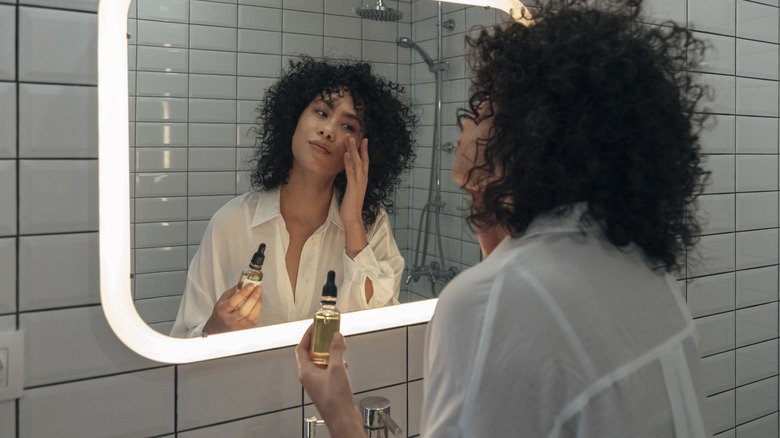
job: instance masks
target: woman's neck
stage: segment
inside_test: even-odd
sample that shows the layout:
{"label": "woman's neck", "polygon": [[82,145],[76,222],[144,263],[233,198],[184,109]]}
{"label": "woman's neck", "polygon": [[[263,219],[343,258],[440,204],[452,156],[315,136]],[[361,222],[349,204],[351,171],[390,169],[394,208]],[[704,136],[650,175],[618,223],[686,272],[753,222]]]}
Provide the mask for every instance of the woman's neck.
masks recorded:
{"label": "woman's neck", "polygon": [[[481,228],[477,228],[476,231],[477,236],[483,256],[485,260],[501,242],[510,234],[508,230],[501,226],[492,226],[494,227]],[[480,208],[482,205],[482,193],[474,190],[467,190],[472,199],[472,208]]]}
{"label": "woman's neck", "polygon": [[323,223],[327,217],[333,193],[333,180],[328,181],[304,176],[291,170],[287,183],[280,188],[280,209],[285,221],[311,222]]}
{"label": "woman's neck", "polygon": [[477,229],[476,232],[477,236],[483,256],[485,260],[493,251],[510,233],[504,227],[492,227],[488,229]]}

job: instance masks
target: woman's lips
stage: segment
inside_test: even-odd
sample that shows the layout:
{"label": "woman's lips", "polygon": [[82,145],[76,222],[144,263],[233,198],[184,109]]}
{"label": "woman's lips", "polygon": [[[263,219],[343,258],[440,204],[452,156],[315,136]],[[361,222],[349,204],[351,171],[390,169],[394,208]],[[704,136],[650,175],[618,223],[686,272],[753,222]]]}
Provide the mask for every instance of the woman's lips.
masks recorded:
{"label": "woman's lips", "polygon": [[314,150],[320,153],[326,154],[330,154],[330,151],[321,144],[323,143],[317,142],[309,142],[312,146]]}

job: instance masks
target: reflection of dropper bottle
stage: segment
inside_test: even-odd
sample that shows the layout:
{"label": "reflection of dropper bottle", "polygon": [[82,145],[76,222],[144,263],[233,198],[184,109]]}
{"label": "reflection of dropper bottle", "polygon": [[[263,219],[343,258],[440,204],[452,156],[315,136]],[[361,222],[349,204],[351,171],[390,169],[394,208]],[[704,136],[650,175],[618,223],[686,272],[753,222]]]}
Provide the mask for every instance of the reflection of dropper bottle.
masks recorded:
{"label": "reflection of dropper bottle", "polygon": [[264,253],[266,247],[265,243],[261,243],[258,248],[257,252],[255,252],[250,262],[248,267],[243,270],[239,279],[235,293],[241,290],[244,285],[251,283],[257,286],[261,284],[263,277],[262,266],[265,258]]}
{"label": "reflection of dropper bottle", "polygon": [[336,302],[337,288],[335,284],[335,272],[331,269],[327,275],[327,281],[323,288],[321,303],[321,307],[314,315],[314,321],[310,353],[310,357],[315,364],[322,365],[327,365],[328,363],[331,340],[335,332],[339,331],[340,325],[340,312],[335,308]]}

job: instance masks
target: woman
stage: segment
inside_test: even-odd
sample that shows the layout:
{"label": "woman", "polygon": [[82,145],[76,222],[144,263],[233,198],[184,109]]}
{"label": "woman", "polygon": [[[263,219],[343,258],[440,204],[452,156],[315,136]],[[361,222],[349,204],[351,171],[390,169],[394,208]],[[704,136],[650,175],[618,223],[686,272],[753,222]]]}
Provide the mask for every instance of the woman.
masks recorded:
{"label": "woman", "polygon": [[[336,270],[340,311],[351,311],[397,304],[404,262],[393,238],[386,210],[393,208],[392,193],[413,156],[412,134],[417,119],[402,99],[402,87],[373,75],[369,64],[334,64],[307,58],[291,62],[289,70],[267,91],[259,110],[256,152],[252,177],[253,190],[230,201],[213,216],[189,268],[185,291],[171,336],[201,336],[310,318],[319,306],[319,295],[328,270]],[[262,242],[266,244],[262,286],[248,284],[237,291],[238,277]]]}
{"label": "woman", "polygon": [[[427,437],[569,437],[708,437],[701,413],[703,404],[697,381],[699,362],[693,323],[672,275],[685,266],[685,255],[699,229],[692,211],[707,174],[700,166],[698,134],[703,118],[693,112],[704,91],[689,80],[688,62],[701,59],[704,45],[679,26],[651,27],[638,24],[640,1],[601,2],[594,6],[586,0],[574,0],[537,6],[532,27],[510,22],[468,39],[475,74],[469,108],[458,117],[462,131],[453,165],[453,176],[473,197],[469,222],[475,227],[485,259],[453,280],[443,291],[427,332],[424,362],[424,394],[421,435]],[[310,332],[306,332],[297,350],[300,379],[335,437],[357,437],[362,431],[341,357],[345,346],[342,336],[334,336],[329,367],[321,370],[312,364],[307,354]]]}

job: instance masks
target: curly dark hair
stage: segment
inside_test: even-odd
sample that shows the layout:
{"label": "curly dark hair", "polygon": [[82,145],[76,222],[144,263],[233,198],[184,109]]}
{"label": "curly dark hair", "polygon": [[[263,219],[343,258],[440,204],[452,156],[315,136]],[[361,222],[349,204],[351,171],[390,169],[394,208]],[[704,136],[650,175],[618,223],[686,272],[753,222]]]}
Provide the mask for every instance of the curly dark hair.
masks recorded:
{"label": "curly dark hair", "polygon": [[[394,205],[392,197],[403,171],[411,167],[414,157],[414,132],[418,120],[403,96],[404,88],[398,84],[386,80],[373,74],[371,66],[366,63],[345,63],[335,64],[304,57],[290,61],[289,68],[277,82],[266,90],[263,100],[257,108],[255,154],[251,162],[253,170],[251,177],[252,185],[255,190],[266,191],[286,184],[293,161],[292,138],[300,116],[305,108],[316,98],[349,92],[358,111],[364,116],[364,136],[368,139],[369,167],[369,177],[362,212],[363,223],[368,226],[374,223],[380,206],[392,214]],[[336,178],[334,184],[341,202],[347,183],[346,175],[343,170]]]}
{"label": "curly dark hair", "polygon": [[641,25],[640,0],[597,2],[585,0],[557,0],[534,6],[533,23],[530,27],[514,22],[480,29],[476,37],[466,39],[471,48],[469,62],[475,72],[468,109],[460,109],[458,117],[477,118],[476,107],[488,97],[495,110],[492,129],[483,143],[486,164],[468,172],[467,181],[491,173],[499,177],[485,182],[481,206],[473,205],[468,219],[472,226],[504,226],[514,237],[523,234],[533,219],[543,213],[562,214],[571,210],[572,203],[585,202],[587,210],[581,221],[596,220],[608,241],[621,248],[633,243],[641,247],[654,266],[670,272],[683,268],[686,248],[695,244],[701,228],[695,216],[696,199],[710,175],[701,166],[699,137],[706,115],[695,112],[700,100],[711,90],[693,82],[689,70],[702,59],[706,45],[692,36],[691,32],[669,21],[660,26]]}

